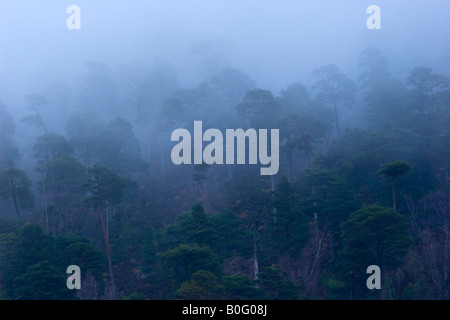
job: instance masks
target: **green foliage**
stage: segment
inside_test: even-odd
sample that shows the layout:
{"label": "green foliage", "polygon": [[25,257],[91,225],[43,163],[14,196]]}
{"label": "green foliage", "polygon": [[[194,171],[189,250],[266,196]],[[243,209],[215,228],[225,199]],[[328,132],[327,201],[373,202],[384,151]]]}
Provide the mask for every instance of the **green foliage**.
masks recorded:
{"label": "green foliage", "polygon": [[383,174],[392,179],[392,189],[393,201],[393,205],[394,211],[396,208],[396,202],[395,185],[395,181],[406,174],[407,173],[411,170],[410,166],[407,162],[401,161],[395,161],[397,162],[387,164],[383,168],[378,171],[381,174]]}
{"label": "green foliage", "polygon": [[118,231],[118,235],[114,239],[112,243],[112,249],[114,256],[114,262],[117,264],[124,262],[128,264],[132,260],[136,260],[141,261],[141,255],[142,247],[144,243],[146,235],[143,231],[144,230],[143,226],[140,226],[127,216],[122,218],[120,225],[122,227]]}
{"label": "green foliage", "polygon": [[190,280],[186,281],[181,284],[180,288],[175,291],[174,296],[175,299],[186,300],[219,300],[224,298],[225,289],[224,285],[220,284],[216,276],[212,273],[208,271],[203,270],[199,270],[193,274]]}
{"label": "green foliage", "polygon": [[280,121],[280,125],[284,130],[281,131],[282,136],[281,137],[282,141],[285,141],[283,148],[288,158],[288,161],[293,161],[294,151],[298,150],[300,154],[308,160],[308,165],[311,166],[313,152],[316,145],[322,142],[328,133],[328,128],[319,120],[315,117],[304,113],[296,113],[292,114],[289,114]]}
{"label": "green foliage", "polygon": [[396,212],[391,209],[378,206],[371,206],[356,211],[350,215],[349,219],[342,224],[343,240],[343,254],[351,260],[354,267],[361,266],[367,267],[373,263],[389,270],[397,267],[406,253],[411,243],[408,233],[409,224],[407,218],[403,215]]}
{"label": "green foliage", "polygon": [[103,281],[103,273],[106,269],[105,258],[102,252],[92,246],[88,239],[68,233],[67,235],[61,236],[55,238],[55,246],[58,251],[59,257],[59,262],[63,266],[75,265],[79,266],[82,271],[82,279],[86,278],[87,274],[93,275],[98,284],[98,288],[99,292],[102,292],[104,288]]}
{"label": "green foliage", "polygon": [[238,255],[244,257],[249,257],[251,253],[251,239],[252,237],[251,232],[245,229],[238,216],[229,210],[222,211],[224,212],[214,214],[210,216],[210,222],[218,237],[214,244],[214,248],[220,257],[227,258]]}
{"label": "green foliage", "polygon": [[5,106],[0,102],[0,171],[6,168],[10,168],[14,166],[14,162],[18,155],[18,149],[14,145],[12,140],[15,129],[15,125],[12,114],[7,111]]}
{"label": "green foliage", "polygon": [[340,224],[347,219],[349,213],[357,209],[358,205],[354,198],[350,188],[348,188],[343,180],[333,171],[324,169],[311,169],[305,170],[300,187],[301,207],[312,220],[315,216],[319,224],[320,228],[325,229],[329,228],[334,235],[338,236],[340,232]]}
{"label": "green foliage", "polygon": [[377,127],[391,123],[398,123],[402,121],[407,108],[407,103],[405,98],[407,97],[407,91],[403,83],[397,79],[387,78],[385,79],[376,79],[367,90],[364,95],[364,101],[367,106],[367,116],[372,126]]}
{"label": "green foliage", "polygon": [[125,179],[121,177],[108,168],[100,166],[94,166],[93,168],[89,168],[88,171],[89,178],[88,185],[91,194],[87,200],[89,204],[95,208],[103,208],[105,205],[105,201],[110,201],[108,202],[114,203],[118,202],[121,198],[123,194],[123,189],[125,186]]}
{"label": "green foliage", "polygon": [[298,285],[291,281],[287,276],[286,272],[282,271],[279,267],[275,266],[271,266],[263,268],[259,274],[258,285],[262,291],[267,295],[267,299],[274,300],[297,300],[299,296],[300,289]]}
{"label": "green foliage", "polygon": [[200,270],[208,271],[216,275],[220,273],[219,257],[208,247],[195,245],[182,244],[177,247],[169,250],[161,254],[161,258],[163,259],[164,269],[164,276],[179,285],[183,282],[191,278],[194,273]]}
{"label": "green foliage", "polygon": [[[175,71],[166,62],[158,62],[152,69],[141,74],[123,73],[118,77],[102,62],[87,62],[78,114],[65,114],[67,137],[47,130],[43,115],[46,98],[35,93],[25,98],[31,111],[22,121],[39,128],[28,132],[37,136],[34,145],[21,146],[20,155],[34,154],[37,173],[31,175],[30,163],[24,158],[20,169],[14,167],[18,153],[16,143],[25,136],[16,137],[14,119],[4,106],[0,105],[0,299],[73,299],[109,299],[113,295],[125,300],[158,299],[379,299],[449,299],[448,262],[448,203],[450,167],[450,82],[447,77],[424,67],[413,68],[406,79],[396,79],[389,72],[387,59],[375,48],[364,50],[359,59],[360,72],[358,96],[355,84],[334,64],[314,69],[312,91],[305,85],[294,82],[275,96],[270,90],[257,89],[254,81],[243,72],[217,63],[214,43],[202,43],[192,52],[213,67],[195,87],[178,89]],[[181,127],[192,129],[192,121],[203,119],[206,128],[280,128],[280,175],[273,177],[260,176],[258,166],[174,166],[167,164],[170,148],[170,130]],[[70,291],[65,288],[66,269],[69,264],[80,265],[82,272],[82,291]],[[368,290],[366,267],[373,264],[381,266],[382,290]],[[355,106],[351,113],[339,109],[342,105]],[[34,192],[39,192],[39,205],[33,206]],[[338,130],[338,139],[332,135],[334,123]],[[340,135],[339,119],[346,122]],[[195,201],[201,196],[206,210]],[[15,211],[19,219],[5,218]],[[61,113],[74,106],[62,106]],[[399,190],[395,208],[395,189]],[[365,122],[359,121],[365,112]]]}
{"label": "green foliage", "polygon": [[15,292],[15,299],[20,300],[63,300],[74,299],[74,291],[67,289],[66,280],[64,273],[57,269],[53,264],[46,260],[43,260],[28,267],[25,273],[17,278],[18,286]]}
{"label": "green foliage", "polygon": [[249,246],[251,237],[249,233],[245,230],[238,217],[230,211],[226,210],[224,212],[213,214],[206,214],[201,204],[198,203],[194,205],[190,211],[179,214],[176,220],[176,224],[166,228],[164,238],[168,241],[167,245],[172,248],[182,243],[194,245],[207,246],[217,254],[222,259],[228,258],[238,253],[248,257],[250,250]]}
{"label": "green foliage", "polygon": [[[150,280],[150,278],[153,283],[155,274],[158,268],[157,251],[153,228],[147,222],[141,221],[140,217],[124,213],[121,219],[114,222],[112,228],[116,232],[110,232],[111,235],[116,234],[118,236],[112,236],[112,253],[115,275],[115,280],[118,288],[121,288],[120,294],[124,296],[129,296],[134,292],[145,293]],[[158,293],[150,297],[154,298]]]}
{"label": "green foliage", "polygon": [[206,180],[208,171],[210,167],[211,166],[204,162],[201,164],[195,164],[193,168],[193,178],[196,183],[201,186],[202,186],[203,182]]}
{"label": "green foliage", "polygon": [[102,119],[97,114],[90,112],[79,114],[71,115],[66,124],[66,131],[69,137],[69,143],[73,146],[78,157],[80,157],[83,164],[89,167],[97,161],[96,156],[97,148],[101,145],[101,140],[99,134],[100,129],[104,127],[105,125]]}
{"label": "green foliage", "polygon": [[332,276],[329,276],[323,280],[323,285],[325,289],[326,293],[326,298],[328,299],[335,300],[342,299],[347,296],[347,294],[348,290],[346,281],[339,279],[336,278]]}
{"label": "green foliage", "polygon": [[139,140],[135,136],[132,124],[118,116],[107,124],[97,115],[93,113],[82,113],[84,114],[72,115],[66,125],[66,130],[69,135],[71,144],[74,148],[76,152],[83,160],[83,164],[89,167],[93,164],[106,167],[121,175],[129,176],[138,172],[143,172],[148,168],[148,164],[142,159]]}
{"label": "green foliage", "polygon": [[179,237],[181,242],[189,244],[205,245],[213,248],[216,242],[218,237],[209,220],[201,204],[197,203],[192,208],[188,213],[180,214],[177,218],[177,224],[176,224]]}
{"label": "green foliage", "polygon": [[12,299],[15,287],[15,280],[21,273],[17,267],[20,262],[20,256],[18,256],[18,245],[19,239],[16,233],[11,232],[7,233],[0,233],[0,278],[1,288],[4,292],[3,294],[5,299]]}
{"label": "green foliage", "polygon": [[157,250],[154,237],[154,233],[153,228],[149,227],[146,227],[145,232],[145,237],[144,242],[142,248],[142,265],[143,263],[142,271],[144,272],[148,272],[152,270],[155,263],[156,263],[157,257]]}
{"label": "green foliage", "polygon": [[11,168],[0,171],[0,195],[2,199],[12,199],[15,207],[18,218],[20,218],[20,211],[19,207],[24,208],[30,208],[34,206],[34,196],[30,190],[32,182],[28,177],[26,172],[20,169],[15,168]]}
{"label": "green foliage", "polygon": [[[281,91],[280,95],[275,100],[280,104],[283,115],[287,116],[291,114],[295,114],[306,115],[318,120],[327,128],[327,132],[330,131],[333,121],[333,112],[323,104],[316,100],[312,100],[305,86],[299,83],[293,83],[285,89]],[[283,133],[286,129],[285,127],[280,127],[284,129],[279,133]],[[320,129],[320,127],[316,129]]]}
{"label": "green foliage", "polygon": [[3,138],[7,138],[11,136],[14,132],[15,130],[15,126],[14,122],[13,117],[10,112],[7,111],[5,105],[3,105],[0,101],[0,137]]}
{"label": "green foliage", "polygon": [[[46,182],[45,180],[46,189],[60,194],[64,193],[73,195],[82,193],[83,189],[87,182],[88,177],[86,168],[83,165],[70,155],[64,155],[53,159],[42,165],[41,169],[45,176]],[[40,188],[42,188],[42,184],[39,184]]]}
{"label": "green foliage", "polygon": [[24,271],[29,266],[45,260],[53,264],[57,263],[58,257],[53,237],[44,233],[41,227],[37,225],[29,224],[31,225],[26,225],[21,229],[18,245],[17,252],[20,257],[20,263],[18,267],[20,271]]}
{"label": "green foliage", "polygon": [[384,197],[384,186],[377,173],[380,168],[381,164],[391,162],[400,157],[405,157],[405,159],[412,159],[417,156],[418,151],[417,146],[417,136],[410,130],[396,126],[395,128],[387,128],[382,132],[377,132],[373,130],[364,130],[358,128],[347,130],[341,139],[333,143],[326,157],[322,157],[318,162],[319,166],[332,169],[341,177],[350,188],[356,192],[356,197],[362,204],[367,205],[382,203],[387,201]]}
{"label": "green foliage", "polygon": [[134,135],[132,124],[120,117],[117,117],[109,123],[107,127],[100,131],[99,144],[97,147],[97,152],[98,160],[97,164],[111,168],[116,173],[127,176],[133,173],[146,171],[148,165],[142,158],[139,140]]}
{"label": "green foliage", "polygon": [[16,220],[18,219],[6,218],[0,218],[0,234],[2,234],[15,233],[15,234],[19,233],[20,228],[22,225],[21,221]]}
{"label": "green foliage", "polygon": [[277,118],[277,112],[279,112],[279,106],[271,92],[267,90],[257,89],[247,91],[247,92],[241,103],[236,108],[238,115],[245,119],[249,119],[249,125],[253,128],[275,128],[275,122]]}
{"label": "green foliage", "polygon": [[330,65],[323,66],[314,70],[312,74],[313,78],[317,79],[313,85],[313,89],[317,90],[317,94],[316,99],[321,102],[325,103],[332,104],[334,111],[334,115],[337,132],[340,139],[341,133],[339,122],[339,118],[337,109],[337,105],[341,104],[345,106],[350,106],[354,104],[356,91],[356,85],[353,81],[340,71],[339,67],[333,64],[328,64]]}
{"label": "green foliage", "polygon": [[296,257],[300,254],[309,237],[308,226],[308,222],[306,217],[301,210],[299,204],[294,195],[294,191],[286,178],[283,177],[278,181],[274,198],[274,206],[276,209],[276,213],[274,214],[273,231],[273,237],[271,242],[278,254],[288,253],[292,256]]}
{"label": "green foliage", "polygon": [[263,292],[259,288],[255,287],[254,281],[246,275],[240,274],[229,276],[222,276],[222,282],[225,287],[226,291],[225,295],[225,299],[230,300],[258,300],[264,297]]}
{"label": "green foliage", "polygon": [[411,240],[408,233],[409,223],[405,216],[391,209],[378,206],[370,206],[353,212],[349,217],[342,225],[342,248],[339,253],[340,257],[340,261],[337,268],[345,280],[348,286],[353,287],[347,291],[351,291],[354,298],[364,298],[368,292],[365,284],[366,274],[366,268],[370,265],[378,265],[384,274],[398,267],[401,263],[411,245]]}
{"label": "green foliage", "polygon": [[383,174],[393,179],[397,179],[402,176],[409,172],[411,170],[410,166],[407,162],[401,161],[395,161],[397,162],[390,163],[386,165],[381,169],[380,168],[379,173]]}
{"label": "green foliage", "polygon": [[412,88],[410,95],[411,107],[413,111],[423,114],[432,111],[439,104],[446,100],[446,94],[450,89],[450,79],[440,74],[432,73],[431,68],[417,67],[412,70],[409,76],[405,79],[405,83]]}
{"label": "green foliage", "polygon": [[102,294],[104,289],[103,276],[105,265],[103,254],[97,249],[85,238],[69,234],[62,236],[54,237],[43,232],[42,228],[37,225],[28,224],[19,229],[15,226],[4,228],[0,232],[0,282],[4,290],[5,298],[12,299],[41,300],[49,300],[74,299],[76,292],[67,289],[66,282],[67,278],[66,271],[68,266],[74,264],[80,266],[82,279],[82,290],[87,284],[87,276],[92,275],[96,280],[96,294]]}
{"label": "green foliage", "polygon": [[33,147],[34,154],[37,159],[42,163],[52,160],[56,158],[70,155],[73,153],[73,149],[67,142],[64,136],[54,133],[49,133],[41,136],[36,139],[36,143]]}
{"label": "green foliage", "polygon": [[326,103],[342,103],[345,105],[350,105],[354,103],[354,98],[356,90],[356,84],[340,71],[339,67],[333,64],[330,64],[316,69],[312,72],[312,77],[317,79],[313,86],[314,88],[318,90],[317,99]]}

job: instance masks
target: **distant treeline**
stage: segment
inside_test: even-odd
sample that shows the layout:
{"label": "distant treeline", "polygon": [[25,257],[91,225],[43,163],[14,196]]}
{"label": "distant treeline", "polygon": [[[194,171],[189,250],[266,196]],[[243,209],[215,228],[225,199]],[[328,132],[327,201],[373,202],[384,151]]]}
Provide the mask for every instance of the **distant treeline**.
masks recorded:
{"label": "distant treeline", "polygon": [[[425,67],[414,67],[405,80],[390,76],[387,59],[377,49],[366,49],[354,63],[360,67],[360,78],[352,80],[334,64],[319,67],[312,72],[313,87],[294,82],[278,94],[257,86],[251,78],[240,70],[228,67],[209,75],[197,87],[178,88],[175,72],[166,65],[156,66],[149,74],[115,78],[104,63],[88,62],[77,110],[55,106],[37,92],[24,97],[30,114],[16,120],[5,105],[0,106],[0,299],[445,299],[449,298],[450,278],[450,79]],[[251,128],[280,129],[280,167],[276,176],[261,176],[259,165],[174,165],[170,158],[172,131],[178,128],[192,129],[194,121],[203,121],[204,128]],[[66,286],[66,267],[78,264],[82,273],[81,290],[69,290]],[[381,289],[368,290],[366,268],[376,264],[381,270]],[[56,123],[52,112],[64,113],[63,123]],[[64,131],[53,132],[62,125]]]}

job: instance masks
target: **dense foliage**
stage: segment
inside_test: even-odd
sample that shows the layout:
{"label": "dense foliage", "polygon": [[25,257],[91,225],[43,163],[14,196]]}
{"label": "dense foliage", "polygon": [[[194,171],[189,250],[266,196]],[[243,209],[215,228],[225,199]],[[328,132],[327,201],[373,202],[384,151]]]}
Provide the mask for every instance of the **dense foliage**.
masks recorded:
{"label": "dense foliage", "polygon": [[[166,65],[158,65],[144,76],[116,78],[104,63],[89,62],[77,109],[67,109],[63,130],[52,132],[57,126],[50,120],[51,101],[38,94],[28,95],[25,100],[31,113],[22,119],[15,119],[5,106],[0,104],[0,299],[448,299],[450,286],[450,183],[450,80],[444,76],[422,67],[414,68],[406,79],[394,79],[389,73],[387,60],[376,49],[368,49],[360,55],[361,78],[353,81],[335,65],[322,66],[313,72],[311,89],[296,82],[278,94],[259,88],[251,78],[239,70],[228,67],[209,76],[195,88],[177,87],[174,71]],[[204,128],[280,128],[280,170],[276,176],[261,176],[257,165],[175,165],[170,161],[171,133],[176,127],[192,130],[193,120],[202,120]],[[81,290],[67,290],[65,269],[72,264],[80,266],[82,277]],[[369,290],[366,286],[368,265],[379,265],[382,275],[382,290]],[[17,139],[24,128],[33,133]]]}

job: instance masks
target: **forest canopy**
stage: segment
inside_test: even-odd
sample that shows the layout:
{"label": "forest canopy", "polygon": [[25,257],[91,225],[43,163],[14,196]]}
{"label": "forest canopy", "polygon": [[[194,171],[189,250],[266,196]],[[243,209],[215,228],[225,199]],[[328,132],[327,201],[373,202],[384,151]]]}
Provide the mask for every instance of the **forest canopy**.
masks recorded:
{"label": "forest canopy", "polygon": [[[110,7],[94,10],[98,2],[80,2],[81,24],[65,28],[70,13],[63,12],[62,31],[56,28],[57,7],[36,18],[35,24],[0,37],[2,51],[0,101],[0,300],[303,300],[450,299],[450,64],[448,39],[441,41],[450,21],[435,14],[436,3],[419,8],[384,2],[380,29],[368,29],[366,7],[341,2],[319,7],[308,2],[286,0],[275,7],[272,1],[218,2],[212,11],[187,6],[185,1],[179,1],[176,8],[162,6],[123,9],[112,1]],[[17,25],[10,19],[21,19],[14,4],[1,4],[0,30]],[[67,268],[75,265],[81,269],[81,289],[69,290]],[[379,287],[368,287],[369,270],[380,270]],[[384,15],[388,11],[405,13],[398,21]],[[212,8],[211,1],[203,1],[205,8]],[[436,21],[419,20],[422,14]],[[356,9],[344,15],[341,8]]]}

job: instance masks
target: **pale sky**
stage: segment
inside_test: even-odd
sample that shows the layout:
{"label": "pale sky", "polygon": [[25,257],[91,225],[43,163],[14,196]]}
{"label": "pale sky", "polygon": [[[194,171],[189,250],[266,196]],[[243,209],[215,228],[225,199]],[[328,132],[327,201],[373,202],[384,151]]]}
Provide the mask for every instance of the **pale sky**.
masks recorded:
{"label": "pale sky", "polygon": [[[199,41],[225,39],[233,47],[226,56],[226,63],[249,74],[260,87],[272,90],[276,94],[292,82],[310,83],[313,69],[329,63],[334,63],[355,80],[358,75],[357,65],[360,52],[370,46],[377,47],[388,58],[391,72],[402,79],[416,66],[429,66],[436,72],[450,76],[450,0],[327,0],[88,0],[0,0],[0,99],[8,104],[28,93],[39,90],[45,83],[68,81],[84,72],[83,62],[87,60],[104,61],[112,68],[133,64],[152,66],[157,59],[165,59],[177,70],[180,84],[184,86],[194,86],[198,80],[196,71],[188,52],[192,44]],[[67,15],[66,10],[69,5],[78,5],[81,11],[81,30],[68,30],[66,26]],[[381,8],[381,30],[367,30],[367,7],[374,4]]]}

